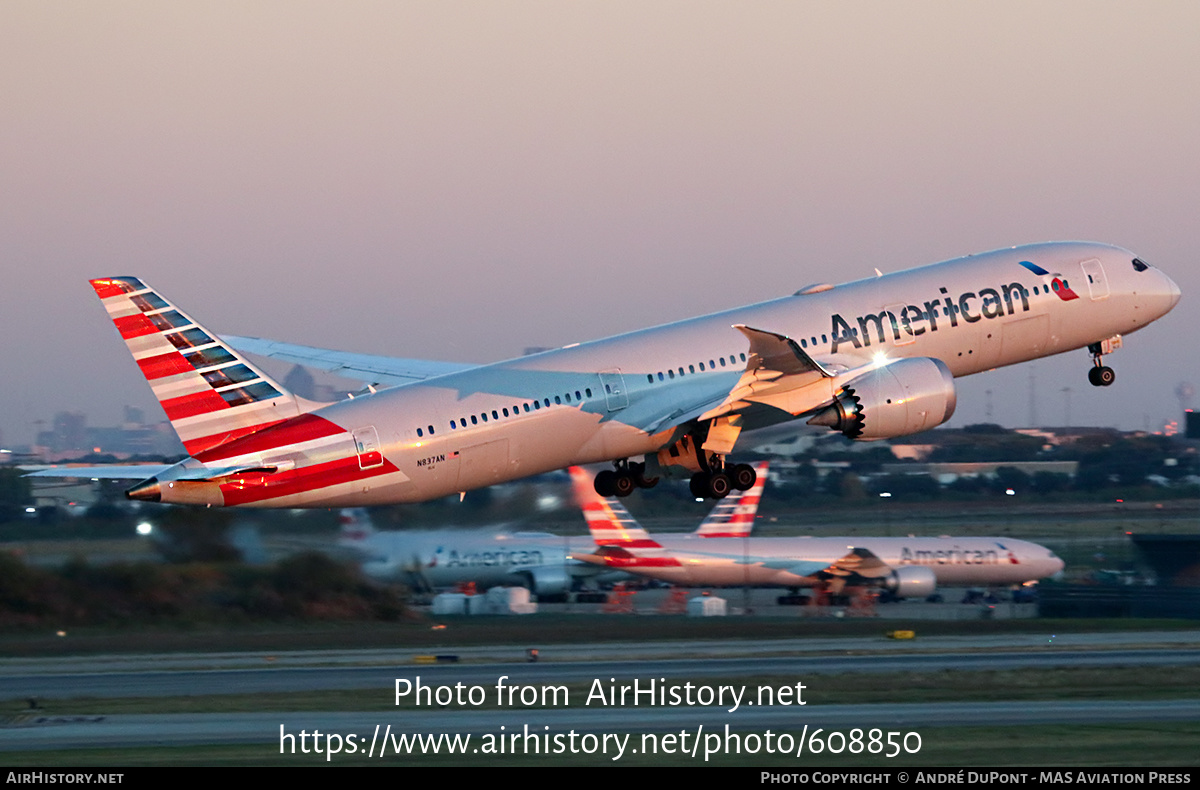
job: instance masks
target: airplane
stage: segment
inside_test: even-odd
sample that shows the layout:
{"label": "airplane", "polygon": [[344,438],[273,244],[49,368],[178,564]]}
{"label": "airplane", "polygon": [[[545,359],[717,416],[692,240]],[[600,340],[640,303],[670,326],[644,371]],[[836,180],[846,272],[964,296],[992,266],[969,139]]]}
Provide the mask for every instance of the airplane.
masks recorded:
{"label": "airplane", "polygon": [[[379,582],[401,582],[413,588],[433,591],[473,583],[478,589],[516,585],[528,587],[542,601],[563,600],[572,589],[595,582],[628,579],[628,575],[574,559],[576,553],[589,553],[593,548],[590,536],[558,536],[549,533],[499,530],[495,528],[394,531],[377,531],[364,509],[342,509],[338,546],[358,554],[364,574]],[[690,536],[704,539],[725,538],[750,534],[765,480],[766,464],[755,466],[762,476],[753,488],[721,500]],[[599,500],[591,488],[591,475],[576,467],[571,471],[576,493],[588,497],[580,503],[590,524],[599,517],[627,532],[644,532],[620,502]]]}
{"label": "airplane", "polygon": [[575,559],[596,565],[685,587],[753,586],[757,587],[822,588],[836,595],[849,586],[879,587],[899,598],[922,598],[933,594],[937,587],[956,586],[985,587],[1024,584],[1051,577],[1061,571],[1065,564],[1052,551],[1032,542],[1007,538],[897,537],[810,537],[724,539],[687,543],[664,536],[654,536],[648,541],[598,543],[591,554],[576,552]]}
{"label": "airplane", "polygon": [[1056,575],[1065,565],[1052,551],[1032,542],[1005,538],[981,538],[801,537],[773,538],[751,537],[748,530],[739,535],[697,541],[694,535],[651,535],[615,508],[621,505],[586,492],[576,483],[595,546],[591,552],[575,551],[575,560],[683,587],[753,586],[758,587],[816,588],[838,596],[848,587],[882,588],[897,598],[928,597],[939,585],[983,587],[1023,584]]}
{"label": "airplane", "polygon": [[[213,506],[266,507],[348,507],[425,501],[574,465],[612,463],[593,481],[598,494],[624,496],[665,476],[689,476],[693,495],[717,499],[755,484],[753,467],[730,461],[741,432],[800,418],[862,441],[899,437],[933,428],[951,418],[957,404],[954,378],[1080,348],[1093,359],[1088,379],[1096,386],[1112,385],[1115,375],[1102,359],[1121,345],[1121,338],[1170,312],[1181,291],[1168,276],[1120,247],[1088,242],[1058,242],[1003,249],[839,285],[813,284],[784,298],[492,364],[476,366],[346,353],[212,333],[134,276],[93,279],[94,289],[191,456],[160,469],[46,470],[37,475],[129,477],[140,481],[126,492],[133,500]],[[303,363],[368,382],[367,394],[330,404],[315,403],[291,394],[238,351]]]}

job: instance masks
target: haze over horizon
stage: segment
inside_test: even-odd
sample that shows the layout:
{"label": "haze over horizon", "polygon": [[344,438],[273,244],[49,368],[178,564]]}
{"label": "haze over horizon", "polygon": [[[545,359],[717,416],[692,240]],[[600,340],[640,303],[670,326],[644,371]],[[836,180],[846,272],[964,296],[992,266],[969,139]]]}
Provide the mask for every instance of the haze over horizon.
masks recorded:
{"label": "haze over horizon", "polygon": [[990,249],[1045,240],[1088,239],[1121,245],[1169,274],[1183,289],[1182,304],[1106,359],[1118,376],[1111,388],[1089,387],[1085,350],[962,379],[953,427],[985,421],[989,390],[993,421],[1012,427],[1029,423],[1032,369],[1040,424],[1063,425],[1068,386],[1071,424],[1157,429],[1180,414],[1175,385],[1196,380],[1198,316],[1188,308],[1199,289],[1200,54],[1194,45],[1200,7],[1186,2],[1114,3],[905,4],[668,2],[153,3],[141,0],[108,4],[11,0],[0,6],[0,242],[6,280],[0,299],[5,335],[0,420],[6,444],[24,443],[57,411],[85,412],[91,425],[115,424],[125,404],[162,414],[87,282],[108,275],[137,275],[214,331],[395,356],[482,362],[517,356],[525,347],[564,345],[785,295],[813,282],[842,282]]}

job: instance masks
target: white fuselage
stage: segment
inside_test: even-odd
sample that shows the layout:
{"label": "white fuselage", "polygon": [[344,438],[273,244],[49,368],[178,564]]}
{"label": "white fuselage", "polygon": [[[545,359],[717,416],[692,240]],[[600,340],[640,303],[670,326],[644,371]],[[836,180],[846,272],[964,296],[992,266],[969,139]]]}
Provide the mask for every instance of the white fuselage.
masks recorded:
{"label": "white fuselage", "polygon": [[[789,392],[779,403],[742,412],[745,430],[808,415],[829,405],[840,387],[867,367],[911,356],[938,359],[956,377],[1079,348],[1141,328],[1172,309],[1179,289],[1157,269],[1135,270],[1129,251],[1095,243],[1057,243],[1015,248],[962,258],[445,375],[323,407],[302,418],[333,426],[310,437],[275,426],[200,454],[183,466],[268,466],[281,472],[177,500],[167,474],[161,500],[264,507],[347,506],[423,501],[565,467],[653,454],[674,442],[683,424],[730,394],[747,368],[747,339],[734,324],[789,337],[832,375]],[[1065,300],[1058,294],[1058,280],[1064,280],[1078,297]]]}
{"label": "white fuselage", "polygon": [[503,585],[527,586],[537,591],[539,580],[553,579],[570,589],[572,581],[611,573],[607,570],[572,560],[572,553],[590,550],[591,540],[585,536],[563,537],[545,533],[511,532],[488,530],[447,529],[434,531],[390,531],[376,532],[355,540],[342,540],[340,545],[360,553],[362,571],[375,581],[404,583],[412,587],[445,590],[473,583],[480,590]]}
{"label": "white fuselage", "polygon": [[939,586],[1004,586],[1049,578],[1063,569],[1063,561],[1043,546],[1023,540],[996,538],[960,538],[950,537],[918,538],[872,537],[720,538],[701,541],[655,535],[663,550],[643,552],[621,563],[606,565],[639,576],[688,587],[717,586],[813,587],[819,580],[815,573],[833,566],[855,549],[866,549],[894,571],[910,568],[926,568],[932,571]]}

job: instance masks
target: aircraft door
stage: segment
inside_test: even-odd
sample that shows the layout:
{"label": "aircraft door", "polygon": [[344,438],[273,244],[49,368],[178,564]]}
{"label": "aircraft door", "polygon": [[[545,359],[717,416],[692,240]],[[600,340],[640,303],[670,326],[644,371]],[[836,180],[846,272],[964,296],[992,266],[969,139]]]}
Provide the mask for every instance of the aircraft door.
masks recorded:
{"label": "aircraft door", "polygon": [[619,368],[598,373],[601,384],[604,389],[608,411],[614,411],[625,408],[628,404],[623,376]]}
{"label": "aircraft door", "polygon": [[352,434],[359,462],[360,469],[368,469],[382,465],[383,459],[377,432],[373,425],[353,430]]}
{"label": "aircraft door", "polygon": [[1100,261],[1096,259],[1081,262],[1081,266],[1088,283],[1090,296],[1093,301],[1105,299],[1109,296],[1109,289],[1103,267]]}

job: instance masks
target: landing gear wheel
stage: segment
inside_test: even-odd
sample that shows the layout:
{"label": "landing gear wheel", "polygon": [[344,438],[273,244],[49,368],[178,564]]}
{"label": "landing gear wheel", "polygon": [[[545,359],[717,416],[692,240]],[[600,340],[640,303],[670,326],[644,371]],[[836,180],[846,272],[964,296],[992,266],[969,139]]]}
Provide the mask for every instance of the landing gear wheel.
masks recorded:
{"label": "landing gear wheel", "polygon": [[729,476],[723,472],[716,472],[711,475],[708,481],[707,488],[707,493],[709,497],[719,500],[727,496],[732,491],[732,482]]}
{"label": "landing gear wheel", "polygon": [[610,470],[603,470],[597,474],[594,480],[594,489],[599,496],[606,497],[616,496],[617,488],[617,472]]}
{"label": "landing gear wheel", "polygon": [[1094,386],[1110,386],[1115,380],[1115,372],[1110,368],[1106,366],[1095,366],[1089,370],[1088,377],[1090,383]]}
{"label": "landing gear wheel", "polygon": [[691,477],[689,485],[693,497],[700,499],[707,498],[708,494],[708,475],[703,472],[698,472]]}
{"label": "landing gear wheel", "polygon": [[625,497],[632,493],[637,484],[631,474],[615,472],[614,491],[615,495],[619,497]]}
{"label": "landing gear wheel", "polygon": [[642,463],[630,465],[630,471],[633,477],[634,482],[638,488],[649,489],[657,485],[660,479],[659,477],[647,478],[645,476],[646,465]]}
{"label": "landing gear wheel", "polygon": [[752,488],[755,484],[757,480],[757,472],[753,467],[747,464],[737,464],[732,468],[730,476],[733,486],[741,491],[746,491]]}

